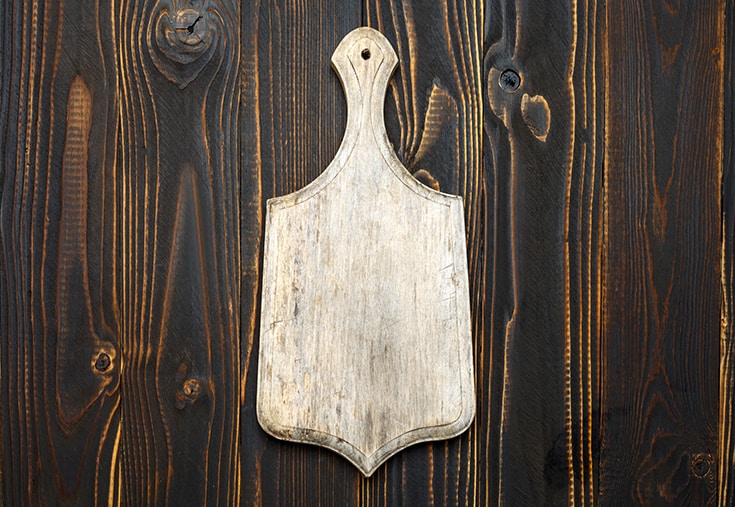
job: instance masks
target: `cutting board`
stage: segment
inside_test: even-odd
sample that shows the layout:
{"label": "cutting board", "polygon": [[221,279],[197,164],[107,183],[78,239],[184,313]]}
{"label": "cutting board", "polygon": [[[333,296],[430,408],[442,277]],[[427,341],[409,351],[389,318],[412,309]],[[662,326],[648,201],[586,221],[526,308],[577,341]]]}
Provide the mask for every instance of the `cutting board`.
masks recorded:
{"label": "cutting board", "polygon": [[331,61],[342,83],[349,109],[344,138],[334,160],[318,178],[300,191],[267,201],[257,397],[257,417],[264,430],[276,438],[325,446],[348,458],[367,476],[393,454],[417,442],[450,438],[465,431],[474,417],[475,402],[468,278],[462,198],[431,190],[414,179],[396,157],[386,135],[383,113],[387,86],[398,60],[386,37],[365,26],[349,33],[336,48]]}

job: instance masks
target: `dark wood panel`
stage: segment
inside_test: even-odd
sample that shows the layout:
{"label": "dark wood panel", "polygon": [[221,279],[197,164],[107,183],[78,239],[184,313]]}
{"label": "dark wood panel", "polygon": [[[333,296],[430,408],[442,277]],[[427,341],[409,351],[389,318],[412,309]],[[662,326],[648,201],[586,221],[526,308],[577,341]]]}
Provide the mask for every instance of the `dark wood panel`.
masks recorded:
{"label": "dark wood panel", "polygon": [[[723,85],[722,176],[722,199],[723,251],[722,276],[723,284],[720,353],[720,395],[719,428],[718,501],[719,505],[730,505],[735,503],[735,440],[732,435],[735,428],[735,338],[733,322],[735,318],[735,132],[735,96],[733,88],[735,63],[735,3],[726,1],[724,23],[724,46],[719,53],[716,47],[714,57],[723,67]],[[706,463],[701,465],[704,472],[708,472],[706,465],[712,465]]]}
{"label": "dark wood panel", "polygon": [[38,2],[3,2],[2,116],[3,120],[0,214],[1,273],[0,366],[2,391],[3,501],[8,504],[102,504],[114,499],[114,476],[120,425],[119,394],[119,258],[116,251],[118,201],[114,156],[116,131],[115,70],[107,5],[88,6],[68,0],[49,4]]}
{"label": "dark wood panel", "polygon": [[[432,2],[390,0],[295,2],[142,0],[107,2],[1,2],[0,7],[0,251],[0,497],[7,505],[44,504],[453,505],[697,504],[732,503],[733,459],[733,237],[733,4],[722,0],[686,3],[507,0]],[[469,432],[454,440],[415,445],[392,458],[367,480],[342,457],[317,447],[284,443],[264,435],[254,415],[262,222],[265,199],[304,187],[326,167],[339,146],[346,116],[344,97],[328,59],[342,36],[363,23],[378,28],[390,39],[402,61],[389,89],[386,117],[389,136],[404,164],[425,184],[465,198],[473,315],[477,416]],[[605,230],[602,226],[603,165],[605,169]]]}
{"label": "dark wood panel", "polygon": [[597,404],[597,381],[601,235],[602,123],[600,47],[603,35],[603,12],[596,2],[490,2],[485,5],[485,71],[486,101],[484,163],[487,186],[487,226],[486,256],[491,259],[484,283],[488,301],[485,318],[491,355],[488,459],[493,470],[486,485],[488,501],[511,505],[565,505],[592,501],[595,488],[596,439],[593,426]]}
{"label": "dark wood panel", "polygon": [[320,0],[308,2],[256,1],[243,4],[242,27],[241,191],[243,207],[241,216],[242,238],[242,376],[241,380],[242,498],[245,505],[354,505],[357,501],[360,473],[349,462],[330,451],[312,446],[284,443],[266,435],[257,423],[255,408],[258,343],[259,280],[261,267],[262,218],[266,199],[292,192],[305,186],[324,170],[337,151],[346,121],[346,105],[339,81],[330,66],[331,55],[342,37],[361,24],[361,6],[359,1]]}
{"label": "dark wood panel", "polygon": [[126,358],[122,382],[119,492],[123,503],[131,505],[231,505],[239,503],[239,162],[238,119],[240,19],[239,1],[185,2],[141,1],[115,2],[112,16],[119,69],[120,127],[118,162],[121,185],[122,316],[121,343]]}
{"label": "dark wood panel", "polygon": [[613,505],[713,505],[717,502],[718,422],[718,376],[719,364],[721,244],[720,196],[723,76],[722,72],[724,1],[699,2],[608,2],[606,159],[606,199],[605,314],[603,329],[602,445],[600,468],[600,502]]}
{"label": "dark wood panel", "polygon": [[576,2],[574,23],[576,28],[573,57],[574,65],[570,77],[573,94],[573,157],[568,166],[564,241],[565,257],[565,418],[568,503],[572,505],[594,505],[597,499],[599,446],[600,335],[602,310],[603,190],[604,164],[604,83],[606,79],[603,56],[606,27],[604,3],[595,1]]}
{"label": "dark wood panel", "polygon": [[602,311],[603,188],[604,170],[604,83],[606,79],[603,56],[603,48],[607,29],[603,2],[577,3],[577,37],[575,53],[575,68],[572,76],[575,93],[575,164],[568,191],[569,206],[566,244],[569,249],[566,259],[569,357],[566,368],[566,377],[568,381],[567,409],[570,481],[574,488],[569,495],[577,505],[593,505],[596,501],[598,488],[599,432],[600,409],[599,402],[600,374],[600,334]]}

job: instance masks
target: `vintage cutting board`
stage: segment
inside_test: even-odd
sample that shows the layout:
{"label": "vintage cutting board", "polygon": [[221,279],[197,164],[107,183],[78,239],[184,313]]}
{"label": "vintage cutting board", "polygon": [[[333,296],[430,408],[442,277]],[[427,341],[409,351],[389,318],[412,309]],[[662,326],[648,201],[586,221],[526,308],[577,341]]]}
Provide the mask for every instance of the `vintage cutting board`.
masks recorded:
{"label": "vintage cutting board", "polygon": [[398,60],[386,37],[366,26],[349,33],[336,49],[331,61],[343,84],[349,109],[344,139],[332,163],[314,182],[298,192],[267,201],[257,402],[258,421],[266,431],[277,438],[320,445],[344,455],[368,477],[387,458],[415,442],[450,438],[466,430],[474,417],[475,403],[468,280],[462,198],[433,191],[416,181],[400,163],[390,145],[384,128],[383,109],[388,82]]}

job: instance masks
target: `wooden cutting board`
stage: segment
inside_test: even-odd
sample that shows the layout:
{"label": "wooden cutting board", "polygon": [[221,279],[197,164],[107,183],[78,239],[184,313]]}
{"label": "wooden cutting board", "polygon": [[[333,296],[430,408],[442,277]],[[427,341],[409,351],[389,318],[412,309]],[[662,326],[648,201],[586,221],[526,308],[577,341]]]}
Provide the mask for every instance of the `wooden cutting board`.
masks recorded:
{"label": "wooden cutting board", "polygon": [[348,116],[344,139],[333,161],[317,179],[300,191],[267,201],[257,402],[258,421],[265,430],[276,438],[325,446],[349,458],[367,477],[390,456],[416,442],[450,438],[465,431],[474,417],[475,402],[468,279],[462,198],[433,191],[413,178],[397,159],[385,133],[383,108],[388,83],[398,60],[385,36],[365,26],[346,35],[331,58],[346,93]]}

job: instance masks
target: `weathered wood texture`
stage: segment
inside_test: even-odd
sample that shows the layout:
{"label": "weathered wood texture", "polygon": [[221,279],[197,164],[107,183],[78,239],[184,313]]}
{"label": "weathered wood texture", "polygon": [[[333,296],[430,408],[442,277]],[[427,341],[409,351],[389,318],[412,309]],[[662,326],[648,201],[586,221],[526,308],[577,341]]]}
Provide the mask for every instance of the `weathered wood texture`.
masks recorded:
{"label": "weathered wood texture", "polygon": [[238,115],[239,10],[235,2],[199,6],[200,11],[183,11],[165,2],[86,3],[64,2],[4,2],[1,9],[8,28],[3,37],[2,83],[2,201],[0,211],[2,277],[3,495],[7,504],[146,504],[238,503],[239,268]]}
{"label": "weathered wood texture", "polygon": [[342,37],[361,24],[361,10],[359,1],[326,0],[315,2],[274,2],[257,0],[243,3],[242,24],[242,105],[241,124],[242,138],[241,173],[243,210],[241,215],[243,267],[241,418],[242,475],[241,485],[244,504],[281,505],[354,505],[357,501],[360,474],[351,463],[330,451],[310,446],[280,442],[266,435],[257,422],[255,410],[258,344],[258,311],[262,224],[265,200],[298,190],[317,177],[327,166],[339,147],[346,121],[347,108],[339,81],[330,66],[331,55]]}
{"label": "weathered wood texture", "polygon": [[[384,32],[396,49],[403,64],[391,84],[388,101],[401,102],[400,111],[390,104],[387,109],[389,134],[403,163],[430,184],[438,183],[443,191],[458,192],[465,184],[475,189],[477,203],[481,184],[479,169],[481,104],[479,48],[480,5],[461,3],[447,7],[440,4],[420,5],[414,13],[409,3],[368,6],[364,22]],[[336,77],[327,66],[329,51],[351,29],[360,24],[360,3],[331,6],[261,6],[257,19],[258,73],[249,80],[258,80],[260,109],[256,121],[257,142],[263,154],[252,158],[263,163],[263,198],[295,191],[314,179],[325,167],[338,148],[342,127],[345,123],[344,102]],[[459,458],[468,448],[468,438],[433,444],[423,444],[401,453],[379,469],[371,479],[361,479],[346,461],[320,449],[254,441],[262,439],[256,426],[251,437],[244,428],[243,439],[252,438],[255,452],[243,460],[254,460],[253,464],[242,463],[247,479],[242,482],[244,490],[250,486],[263,495],[259,500],[287,503],[381,503],[387,500],[419,503],[467,502],[475,493],[469,467]],[[246,377],[247,384],[243,422],[254,416],[252,400],[254,377]],[[444,48],[439,51],[416,51],[421,45]],[[315,68],[309,79],[303,79],[303,68]],[[331,20],[332,11],[348,17]],[[473,467],[484,474],[484,465],[476,462]],[[245,360],[252,363],[252,356],[244,349]]]}
{"label": "weathered wood texture", "polygon": [[331,62],[342,83],[348,108],[348,118],[341,146],[326,170],[310,184],[296,192],[268,200],[265,227],[257,407],[258,420],[265,431],[281,439],[325,446],[347,457],[368,477],[385,460],[407,446],[430,440],[446,440],[465,431],[474,417],[475,399],[463,199],[441,193],[420,184],[398,160],[386,134],[383,115],[387,86],[399,59],[383,34],[369,27],[360,27],[348,33],[335,50]]}
{"label": "weathered wood texture", "polygon": [[119,490],[124,503],[132,505],[166,504],[171,505],[236,504],[239,500],[239,158],[238,130],[240,2],[232,1],[138,1],[114,3],[113,27],[119,65],[120,129],[118,164],[121,188],[122,320],[120,340],[125,362],[122,382]]}
{"label": "weathered wood texture", "polygon": [[105,503],[116,494],[113,484],[120,426],[119,297],[120,256],[117,245],[119,173],[113,161],[116,145],[115,66],[107,5],[92,10],[76,3],[3,2],[1,7],[3,24],[2,97],[0,109],[3,125],[1,142],[0,255],[0,334],[2,413],[3,502],[9,505]]}
{"label": "weathered wood texture", "polygon": [[[477,225],[481,219],[482,189],[481,158],[482,78],[481,74],[482,2],[413,2],[369,0],[364,3],[364,23],[384,33],[398,53],[400,66],[389,86],[386,108],[386,129],[401,162],[423,183],[447,193],[460,195],[464,198],[466,235],[480,239],[481,235]],[[484,472],[485,466],[476,454],[475,437],[482,434],[475,429],[484,416],[480,393],[482,388],[478,375],[478,313],[475,305],[472,324],[475,355],[475,381],[478,397],[475,423],[458,439],[416,446],[401,453],[387,463],[383,475],[379,469],[374,482],[363,482],[363,500],[385,498],[397,503],[437,504],[472,503],[477,494],[475,478]],[[483,269],[484,264],[471,241],[467,244],[471,299],[476,301],[474,280]]]}
{"label": "weathered wood texture", "polygon": [[718,379],[720,321],[721,223],[720,195],[722,122],[724,1],[699,2],[608,2],[607,83],[605,169],[606,221],[601,425],[602,435],[599,493],[601,503],[613,505],[713,505],[717,502],[718,430]]}
{"label": "weathered wood texture", "polygon": [[[733,3],[720,0],[698,2],[515,0],[441,2],[412,0],[284,1],[165,0],[25,2],[0,2],[0,358],[1,494],[5,504],[131,504],[356,505],[409,504],[602,505],[731,504],[733,479],[733,319],[735,244],[733,157]],[[366,480],[348,461],[325,449],[277,441],[263,433],[254,417],[264,200],[298,190],[319,176],[337,151],[346,120],[346,104],[328,59],[342,36],[363,23],[380,29],[396,48],[401,65],[388,90],[387,132],[402,163],[422,182],[465,198],[478,416],[466,434],[448,441],[420,444],[398,453]]]}
{"label": "weathered wood texture", "polygon": [[592,501],[595,490],[595,437],[593,423],[597,406],[597,354],[600,282],[601,192],[601,65],[599,56],[604,24],[604,11],[596,2],[489,2],[486,10],[485,61],[486,108],[484,161],[488,204],[486,250],[492,267],[480,285],[486,288],[488,337],[485,343],[492,352],[489,392],[489,462],[494,474],[487,483],[486,502],[513,505],[574,504]]}

